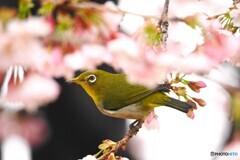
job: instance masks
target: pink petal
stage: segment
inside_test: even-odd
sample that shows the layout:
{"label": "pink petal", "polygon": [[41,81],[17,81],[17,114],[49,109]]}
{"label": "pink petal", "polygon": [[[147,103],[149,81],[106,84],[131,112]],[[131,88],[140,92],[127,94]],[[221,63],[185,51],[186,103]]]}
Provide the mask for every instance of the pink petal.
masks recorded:
{"label": "pink petal", "polygon": [[192,119],[196,118],[195,117],[195,115],[192,109],[190,109],[187,114],[188,117]]}
{"label": "pink petal", "polygon": [[28,74],[27,74],[23,82],[19,84],[15,85],[10,83],[9,86],[9,90],[7,96],[6,96],[1,100],[5,102],[5,103],[10,102],[12,102],[23,103],[26,110],[31,111],[35,110],[42,105],[49,103],[57,99],[58,96],[60,92],[60,89],[57,83],[52,79],[45,77],[39,75],[39,74],[34,73],[30,73]]}
{"label": "pink petal", "polygon": [[151,112],[145,120],[144,125],[146,128],[146,129],[151,130],[151,129],[155,129],[159,130],[159,122],[155,115],[154,116],[154,112]]}

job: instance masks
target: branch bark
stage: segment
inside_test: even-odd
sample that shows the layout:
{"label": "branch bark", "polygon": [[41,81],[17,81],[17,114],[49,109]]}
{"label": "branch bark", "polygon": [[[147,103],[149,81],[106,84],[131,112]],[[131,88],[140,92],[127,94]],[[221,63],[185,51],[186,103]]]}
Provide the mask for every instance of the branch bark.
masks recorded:
{"label": "branch bark", "polygon": [[168,35],[168,28],[169,24],[168,19],[168,12],[169,4],[170,0],[165,0],[164,8],[163,9],[160,20],[159,19],[157,27],[160,28],[162,35],[162,42],[163,48],[166,48],[166,44]]}
{"label": "branch bark", "polygon": [[140,120],[136,125],[137,126],[132,127],[129,131],[128,134],[126,134],[122,140],[118,141],[115,147],[113,148],[108,152],[102,155],[101,157],[97,158],[97,160],[107,160],[110,154],[113,153],[114,153],[114,154],[118,152],[118,150],[119,150],[126,146],[126,145],[131,138],[138,133],[139,130],[142,126],[144,122],[144,120]]}

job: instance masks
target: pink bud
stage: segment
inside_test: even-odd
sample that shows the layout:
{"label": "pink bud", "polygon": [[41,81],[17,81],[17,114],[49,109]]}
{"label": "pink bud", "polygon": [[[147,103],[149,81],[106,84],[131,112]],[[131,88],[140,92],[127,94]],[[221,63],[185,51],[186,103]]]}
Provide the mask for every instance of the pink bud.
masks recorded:
{"label": "pink bud", "polygon": [[204,105],[205,107],[206,103],[203,99],[196,98],[193,98],[193,100],[199,104],[199,105],[203,107]]}
{"label": "pink bud", "polygon": [[188,81],[188,86],[194,91],[198,93],[199,93],[201,88],[205,88],[207,86],[203,81],[193,82],[195,81],[190,81],[189,83]]}
{"label": "pink bud", "polygon": [[197,108],[197,104],[191,100],[189,99],[188,98],[187,103],[188,103],[194,107],[192,108],[196,110]]}
{"label": "pink bud", "polygon": [[198,88],[203,88],[207,87],[206,83],[202,81],[197,81],[199,82],[195,82],[195,86],[200,87]]}
{"label": "pink bud", "polygon": [[155,115],[153,111],[152,111],[145,120],[144,125],[146,128],[146,129],[151,130],[151,129],[155,129],[159,130],[159,125],[160,127],[159,122]]}
{"label": "pink bud", "polygon": [[192,119],[196,118],[195,117],[195,113],[194,115],[193,109],[189,109],[188,113],[187,114],[188,117]]}

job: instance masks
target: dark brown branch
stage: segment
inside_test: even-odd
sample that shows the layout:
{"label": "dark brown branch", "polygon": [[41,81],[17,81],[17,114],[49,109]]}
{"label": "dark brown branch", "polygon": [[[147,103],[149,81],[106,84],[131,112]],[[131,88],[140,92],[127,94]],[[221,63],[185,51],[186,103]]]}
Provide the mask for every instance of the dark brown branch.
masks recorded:
{"label": "dark brown branch", "polygon": [[159,19],[157,27],[160,28],[162,35],[162,42],[163,48],[166,48],[166,44],[168,35],[168,28],[169,24],[168,19],[168,12],[169,4],[170,0],[165,0],[164,8],[163,9],[160,20]]}
{"label": "dark brown branch", "polygon": [[113,148],[108,152],[102,155],[101,157],[97,158],[97,160],[107,160],[110,154],[113,153],[117,153],[118,151],[119,150],[126,146],[126,145],[131,138],[138,133],[139,130],[142,126],[144,122],[144,120],[140,120],[137,124],[137,125],[133,127],[129,130],[128,134],[126,134],[122,140],[118,141],[115,147]]}

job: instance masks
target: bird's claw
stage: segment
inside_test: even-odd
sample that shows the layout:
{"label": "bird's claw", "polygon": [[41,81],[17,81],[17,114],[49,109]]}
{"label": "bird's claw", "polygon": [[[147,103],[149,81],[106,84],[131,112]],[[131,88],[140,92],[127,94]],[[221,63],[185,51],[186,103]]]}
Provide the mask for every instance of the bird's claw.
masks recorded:
{"label": "bird's claw", "polygon": [[138,119],[136,120],[129,125],[130,130],[137,129],[138,130],[139,129],[138,124],[143,120],[140,119]]}

